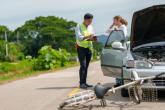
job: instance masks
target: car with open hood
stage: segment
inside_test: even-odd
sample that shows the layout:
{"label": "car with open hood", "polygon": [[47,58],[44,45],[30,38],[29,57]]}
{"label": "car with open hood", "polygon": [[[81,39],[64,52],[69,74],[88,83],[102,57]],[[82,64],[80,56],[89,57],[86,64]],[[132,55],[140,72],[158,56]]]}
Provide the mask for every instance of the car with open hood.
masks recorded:
{"label": "car with open hood", "polygon": [[[112,31],[107,39],[107,40],[101,54],[101,66],[103,73],[105,76],[114,77],[120,79],[118,83],[121,85],[131,81],[132,75],[132,71],[136,71],[140,77],[143,77],[155,75],[165,71],[165,5],[157,5],[155,6],[149,7],[136,12],[133,14],[131,30],[131,34],[129,40],[124,35],[122,31]],[[159,90],[165,90],[165,77],[162,76],[161,78],[157,78],[151,81],[156,85],[154,87]],[[126,96],[128,90],[124,89],[121,92],[122,96]]]}

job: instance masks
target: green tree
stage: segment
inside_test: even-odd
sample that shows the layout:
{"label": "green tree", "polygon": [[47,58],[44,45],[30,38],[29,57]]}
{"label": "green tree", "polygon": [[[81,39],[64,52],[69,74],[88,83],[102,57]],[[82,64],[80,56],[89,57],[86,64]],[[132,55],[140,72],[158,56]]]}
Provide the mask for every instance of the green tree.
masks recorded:
{"label": "green tree", "polygon": [[8,43],[9,52],[9,56],[8,57],[9,61],[15,62],[16,61],[24,59],[24,54],[22,52],[22,45],[17,43],[11,42]]}
{"label": "green tree", "polygon": [[6,56],[6,46],[5,48],[6,42],[4,40],[0,40],[0,61],[12,61],[13,62],[18,60],[22,60],[24,57],[23,53],[21,52],[22,50],[22,46],[19,44],[12,42],[7,42],[8,44],[8,54],[10,55]]}
{"label": "green tree", "polygon": [[4,34],[6,32],[4,31],[9,32],[10,31],[6,26],[2,25],[0,25],[0,35]]}
{"label": "green tree", "polygon": [[9,30],[9,28],[3,25],[0,25],[0,40],[5,40],[5,31],[7,35],[10,40],[10,37],[12,33],[13,32]]}
{"label": "green tree", "polygon": [[94,46],[93,51],[93,58],[96,59],[97,59],[98,56],[100,56],[103,46],[103,44],[98,42],[94,42],[93,45]]}
{"label": "green tree", "polygon": [[5,61],[6,57],[5,59],[6,54],[5,47],[5,41],[4,40],[0,40],[0,61]]}
{"label": "green tree", "polygon": [[32,20],[26,21],[24,25],[18,28],[14,31],[14,39],[12,40],[16,40],[19,36],[19,41],[23,46],[24,44],[24,51],[25,55],[28,55],[37,56],[37,53],[40,48],[45,45],[50,45],[55,49],[63,48],[67,50],[69,52],[75,52],[74,43],[75,41],[74,28],[76,25],[76,23],[72,21],[68,21],[65,19],[57,17],[52,16],[44,17],[40,16]]}

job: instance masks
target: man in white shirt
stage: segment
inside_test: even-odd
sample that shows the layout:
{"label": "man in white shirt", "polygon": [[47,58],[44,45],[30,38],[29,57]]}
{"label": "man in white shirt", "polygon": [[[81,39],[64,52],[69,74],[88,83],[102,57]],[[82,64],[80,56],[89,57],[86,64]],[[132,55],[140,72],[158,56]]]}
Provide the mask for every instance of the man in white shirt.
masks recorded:
{"label": "man in white shirt", "polygon": [[[80,24],[78,24],[75,31],[76,35],[76,40],[79,39],[79,40],[83,40],[85,36],[83,35],[82,35],[80,27]],[[92,25],[89,25],[87,28],[87,29],[91,35],[94,35],[94,29]],[[87,37],[87,36],[86,35],[86,37]],[[90,37],[89,36],[89,38],[90,38]]]}
{"label": "man in white shirt", "polygon": [[94,34],[94,30],[92,25],[90,24],[92,24],[93,16],[93,15],[88,13],[84,15],[84,20],[82,24],[78,24],[75,30],[76,36],[76,44],[78,56],[80,64],[79,77],[80,75],[80,88],[85,89],[89,87],[92,87],[92,85],[87,84],[86,78],[87,80],[87,74],[88,68],[92,55],[92,50],[93,48],[92,41],[96,40],[95,39]]}

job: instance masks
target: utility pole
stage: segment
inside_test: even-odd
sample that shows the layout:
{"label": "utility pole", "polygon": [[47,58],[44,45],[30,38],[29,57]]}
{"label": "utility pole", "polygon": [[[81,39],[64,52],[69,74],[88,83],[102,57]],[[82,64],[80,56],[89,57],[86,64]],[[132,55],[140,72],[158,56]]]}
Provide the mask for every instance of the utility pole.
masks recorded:
{"label": "utility pole", "polygon": [[19,42],[19,32],[17,30],[17,36],[16,34],[17,42],[18,44]]}
{"label": "utility pole", "polygon": [[7,36],[7,32],[5,30],[5,42],[6,52],[6,56],[10,55],[8,53],[8,41]]}

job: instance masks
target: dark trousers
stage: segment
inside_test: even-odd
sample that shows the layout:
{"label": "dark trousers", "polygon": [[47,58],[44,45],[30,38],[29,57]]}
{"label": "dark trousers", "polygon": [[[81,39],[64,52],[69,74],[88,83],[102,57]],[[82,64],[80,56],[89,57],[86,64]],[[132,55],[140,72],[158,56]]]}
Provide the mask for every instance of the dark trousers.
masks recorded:
{"label": "dark trousers", "polygon": [[81,47],[79,47],[77,48],[78,56],[80,64],[79,76],[80,78],[80,86],[82,84],[86,84],[87,74],[89,64],[91,59],[92,53],[90,49]]}

